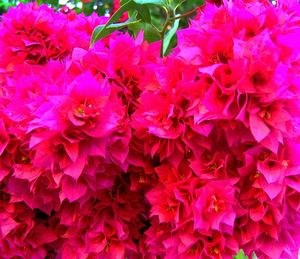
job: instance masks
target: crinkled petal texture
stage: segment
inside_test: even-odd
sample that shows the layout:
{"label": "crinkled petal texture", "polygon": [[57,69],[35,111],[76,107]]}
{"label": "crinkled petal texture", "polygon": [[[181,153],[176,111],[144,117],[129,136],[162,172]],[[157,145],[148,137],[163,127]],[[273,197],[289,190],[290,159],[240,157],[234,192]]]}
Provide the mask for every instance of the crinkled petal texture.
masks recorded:
{"label": "crinkled petal texture", "polygon": [[50,60],[62,60],[71,54],[72,50],[76,47],[88,49],[89,45],[89,39],[93,30],[97,25],[106,23],[107,18],[103,17],[97,17],[94,13],[91,17],[86,18],[81,15],[57,13],[53,10],[45,5],[38,6],[34,3],[25,4],[21,4],[16,8],[10,8],[8,12],[2,16],[0,37],[1,59],[0,64],[1,68],[11,70],[13,65],[26,63],[43,65]]}
{"label": "crinkled petal texture", "polygon": [[300,106],[300,46],[299,42],[300,6],[296,0],[278,1],[276,8],[267,1],[243,0],[209,0],[190,23],[189,27],[178,32],[178,45],[169,57],[159,58],[159,43],[146,43],[140,33],[135,40],[127,34],[114,34],[89,47],[89,41],[94,27],[107,21],[106,17],[78,15],[71,11],[57,13],[45,5],[22,4],[3,15],[0,25],[0,258],[121,258],[193,258],[213,259],[230,258],[242,248],[250,258],[254,252],[261,259],[297,258],[300,245]]}

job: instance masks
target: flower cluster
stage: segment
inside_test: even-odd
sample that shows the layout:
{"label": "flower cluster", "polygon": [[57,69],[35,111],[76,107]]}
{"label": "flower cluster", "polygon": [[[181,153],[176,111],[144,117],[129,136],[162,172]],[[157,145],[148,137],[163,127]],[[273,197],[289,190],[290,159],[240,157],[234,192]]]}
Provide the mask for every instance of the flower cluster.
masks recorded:
{"label": "flower cluster", "polygon": [[300,245],[300,163],[300,82],[298,76],[300,69],[300,46],[299,41],[300,7],[296,0],[285,1],[274,7],[267,1],[224,1],[214,5],[207,3],[189,27],[178,32],[178,45],[169,57],[159,58],[160,43],[146,43],[140,33],[135,40],[126,34],[114,34],[97,43],[89,50],[89,40],[94,26],[105,23],[106,18],[94,16],[86,17],[70,12],[56,13],[46,6],[21,5],[5,14],[0,24],[0,253],[3,258],[193,258],[231,258],[240,248],[250,255],[254,252],[260,258],[296,258]]}

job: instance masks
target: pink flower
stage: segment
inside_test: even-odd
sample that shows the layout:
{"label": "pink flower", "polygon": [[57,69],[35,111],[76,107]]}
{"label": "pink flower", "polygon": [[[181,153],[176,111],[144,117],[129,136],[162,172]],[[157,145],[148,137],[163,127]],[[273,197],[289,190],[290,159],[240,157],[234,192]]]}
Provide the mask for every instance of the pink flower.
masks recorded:
{"label": "pink flower", "polygon": [[233,207],[234,201],[234,187],[230,181],[212,181],[200,188],[197,192],[197,199],[194,205],[195,218],[194,219],[194,225],[195,229],[206,231],[212,229],[217,230],[221,230],[230,234],[233,230],[234,222],[236,214]]}
{"label": "pink flower", "polygon": [[191,162],[191,168],[193,169],[194,173],[198,175],[201,179],[226,179],[230,177],[237,177],[237,165],[238,161],[237,161],[236,157],[227,150],[223,151],[217,151],[213,154],[212,154],[206,150],[202,154],[200,158]]}
{"label": "pink flower", "polygon": [[223,0],[204,5],[189,27],[178,32],[178,45],[169,57],[159,58],[159,42],[149,44],[144,41],[142,32],[134,39],[127,34],[115,33],[89,47],[90,37],[94,27],[108,20],[95,14],[88,17],[71,12],[57,13],[45,6],[38,7],[34,4],[20,5],[2,16],[0,40],[0,255],[5,258],[159,258],[230,258],[242,248],[250,257],[254,252],[260,258],[296,258],[300,245],[300,175],[299,151],[300,147],[300,118],[299,42],[297,38],[300,13],[299,3],[295,0],[279,2],[275,9],[269,1],[237,0],[232,2]]}
{"label": "pink flower", "polygon": [[179,49],[180,51],[178,56],[187,62],[191,64],[204,66],[207,65],[222,63],[226,63],[233,58],[233,42],[231,37],[224,33],[220,31],[216,32],[206,32],[201,30],[201,28],[194,27],[184,30],[178,32]]}
{"label": "pink flower", "polygon": [[[105,24],[108,20],[110,18],[103,16],[99,16],[95,13],[93,13],[87,17],[82,14],[77,14],[74,10],[70,13],[66,13],[66,19],[65,23],[67,23],[67,26],[73,33],[71,37],[70,41],[72,45],[72,49],[78,48],[82,48],[86,50],[89,50],[90,40],[93,31],[96,26]],[[107,37],[106,41],[111,37]]]}
{"label": "pink flower", "polygon": [[[104,157],[106,152],[106,146],[108,142],[108,138],[117,125],[118,114],[113,112],[113,106],[108,102],[110,93],[110,88],[106,80],[102,80],[101,84],[89,73],[87,72],[79,76],[71,82],[61,95],[57,95],[49,96],[47,102],[43,103],[36,111],[36,119],[32,120],[31,127],[35,132],[31,139],[31,147],[35,146],[39,150],[36,154],[39,158],[47,153],[52,153],[51,148],[55,145],[55,149],[60,159],[59,164],[60,168],[64,169],[66,174],[78,179],[86,164],[88,155],[99,155]],[[51,135],[45,136],[45,128],[51,131]],[[56,163],[57,158],[53,157],[52,165],[47,166],[53,168],[54,163]],[[89,139],[95,141],[86,142]],[[41,160],[35,162],[40,163]]]}
{"label": "pink flower", "polygon": [[70,43],[68,35],[65,32],[64,20],[62,14],[57,14],[51,9],[46,6],[42,6],[38,7],[34,4],[25,5],[21,4],[16,8],[10,9],[8,13],[3,16],[1,26],[0,45],[2,50],[1,67],[7,67],[10,63],[15,64],[20,64],[24,62],[32,64],[44,64],[51,59],[62,60],[70,51]]}
{"label": "pink flower", "polygon": [[182,134],[184,130],[184,126],[180,120],[183,114],[180,108],[173,104],[171,100],[163,93],[158,93],[154,94],[150,93],[145,93],[141,95],[140,104],[140,108],[137,112],[135,117],[138,123],[146,127],[149,133],[161,138],[170,139],[176,139]]}

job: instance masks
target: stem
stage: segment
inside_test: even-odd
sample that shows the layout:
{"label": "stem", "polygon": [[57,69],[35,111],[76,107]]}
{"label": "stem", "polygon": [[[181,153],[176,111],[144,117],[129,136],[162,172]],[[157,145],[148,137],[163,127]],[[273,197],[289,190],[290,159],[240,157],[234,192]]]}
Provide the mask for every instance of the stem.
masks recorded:
{"label": "stem", "polygon": [[166,20],[161,31],[160,30],[161,41],[161,45],[160,56],[163,57],[164,53],[163,54],[163,49],[165,34],[169,25],[175,21],[175,20],[180,19],[184,17],[192,15],[193,13],[197,11],[199,7],[193,9],[192,10],[185,13],[181,15],[177,15],[176,17],[174,10],[173,9],[173,14],[170,18],[170,12],[168,11],[166,11]]}
{"label": "stem", "polygon": [[170,22],[170,16],[168,12],[167,11],[167,15],[166,20],[161,31],[160,30],[161,40],[161,45],[160,56],[163,57],[163,53],[164,37],[166,32],[169,24]]}
{"label": "stem", "polygon": [[171,18],[170,17],[170,21],[173,21],[177,19],[181,19],[181,18],[192,15],[193,13],[199,9],[199,7],[195,8],[190,11],[188,11],[188,12],[181,15],[175,16]]}

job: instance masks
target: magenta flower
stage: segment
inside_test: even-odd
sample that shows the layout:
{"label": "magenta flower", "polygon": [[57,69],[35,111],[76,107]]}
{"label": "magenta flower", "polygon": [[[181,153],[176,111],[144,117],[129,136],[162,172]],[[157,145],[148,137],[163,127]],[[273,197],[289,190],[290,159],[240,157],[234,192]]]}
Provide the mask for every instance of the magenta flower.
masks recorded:
{"label": "magenta flower", "polygon": [[232,184],[228,181],[213,181],[202,187],[196,192],[198,197],[194,205],[195,218],[194,219],[194,228],[205,231],[212,229],[216,230],[220,230],[229,233],[233,232],[233,227],[236,214],[233,207],[234,203],[234,188]]}
{"label": "magenta flower", "polygon": [[[25,5],[21,4],[15,9],[10,9],[8,13],[3,16],[3,20],[1,24],[1,28],[0,43],[2,51],[1,66],[5,68],[7,66],[11,64],[21,64],[25,62],[32,64],[44,64],[50,60],[48,59],[62,59],[70,52],[71,44],[68,36],[66,37],[65,31],[66,29],[63,23],[65,23],[63,14],[56,13],[51,9],[46,6],[42,6],[38,7],[34,4]],[[15,35],[12,38],[11,35]]]}
{"label": "magenta flower", "polygon": [[278,1],[276,8],[267,0],[223,0],[206,2],[188,28],[178,31],[178,45],[168,57],[159,58],[160,42],[150,43],[143,40],[142,32],[135,39],[128,34],[116,32],[90,47],[89,42],[94,27],[107,21],[105,17],[78,15],[64,7],[58,14],[48,7],[22,4],[2,16],[0,38],[0,253],[3,258],[192,258],[232,258],[241,248],[250,258],[254,252],[259,258],[297,258],[300,245],[300,161],[300,132],[299,27],[300,8],[297,0]]}

